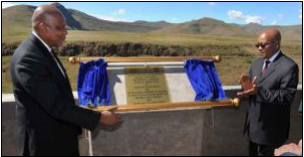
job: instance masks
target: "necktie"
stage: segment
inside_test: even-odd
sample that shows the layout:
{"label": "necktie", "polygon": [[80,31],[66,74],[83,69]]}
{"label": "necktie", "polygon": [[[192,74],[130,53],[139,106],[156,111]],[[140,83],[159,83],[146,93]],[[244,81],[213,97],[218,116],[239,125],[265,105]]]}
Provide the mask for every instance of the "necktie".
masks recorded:
{"label": "necktie", "polygon": [[269,60],[266,60],[263,67],[262,72],[263,75],[267,70],[268,66],[269,66],[270,62]]}
{"label": "necktie", "polygon": [[64,77],[66,77],[65,74],[64,69],[63,71],[63,67],[59,59],[55,53],[53,49],[51,50],[51,54],[53,58],[57,65]]}

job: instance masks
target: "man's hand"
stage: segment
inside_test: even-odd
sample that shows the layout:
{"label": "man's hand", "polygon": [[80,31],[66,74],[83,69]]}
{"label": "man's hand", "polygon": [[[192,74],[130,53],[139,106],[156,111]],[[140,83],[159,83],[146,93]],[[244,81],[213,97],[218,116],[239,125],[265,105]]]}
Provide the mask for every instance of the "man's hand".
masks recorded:
{"label": "man's hand", "polygon": [[298,144],[298,146],[302,148],[302,139],[301,139]]}
{"label": "man's hand", "polygon": [[121,115],[117,114],[115,114],[113,110],[111,111],[105,111],[101,112],[102,116],[101,115],[100,123],[101,123],[105,125],[113,125],[122,121],[121,119]]}
{"label": "man's hand", "polygon": [[256,94],[257,90],[257,88],[255,84],[256,82],[257,77],[255,76],[252,81],[250,80],[248,75],[244,75],[244,73],[241,77],[239,82],[242,86],[244,90],[242,92],[238,92],[237,95],[242,97]]}
{"label": "man's hand", "polygon": [[298,145],[297,145],[293,143],[284,145],[277,149],[275,149],[275,153],[274,151],[275,156],[279,156],[287,152],[293,153],[298,155],[301,156],[302,156],[302,140],[301,140]]}

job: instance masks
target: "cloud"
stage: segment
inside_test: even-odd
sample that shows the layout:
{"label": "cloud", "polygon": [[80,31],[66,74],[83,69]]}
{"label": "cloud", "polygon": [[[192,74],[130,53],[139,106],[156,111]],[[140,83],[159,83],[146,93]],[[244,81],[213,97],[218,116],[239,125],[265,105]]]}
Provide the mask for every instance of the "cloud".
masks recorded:
{"label": "cloud", "polygon": [[180,20],[177,18],[172,18],[171,21],[176,22]]}
{"label": "cloud", "polygon": [[117,21],[126,22],[131,22],[131,21],[126,19],[120,18],[118,18],[114,16],[100,15],[92,15],[95,17],[99,19],[108,21],[119,22]]}
{"label": "cloud", "polygon": [[300,14],[299,12],[299,19],[302,19],[302,10],[299,10]]}
{"label": "cloud", "polygon": [[227,14],[230,19],[237,19],[245,21],[243,22],[247,24],[252,23],[256,23],[260,24],[266,19],[260,16],[257,16],[245,15],[241,12],[243,11],[233,10],[229,10],[227,13]]}
{"label": "cloud", "polygon": [[124,9],[119,9],[119,10],[112,13],[112,14],[116,16],[120,16],[126,14],[127,11]]}
{"label": "cloud", "polygon": [[122,8],[123,9],[120,9],[111,13],[110,13],[107,15],[96,15],[96,14],[92,16],[99,18],[98,19],[109,21],[118,22],[118,21],[125,22],[131,22],[131,21],[127,19],[122,18],[118,17],[121,16],[127,13],[127,11],[126,10]]}
{"label": "cloud", "polygon": [[208,2],[208,5],[211,6],[216,6],[216,3],[214,2]]}
{"label": "cloud", "polygon": [[275,19],[274,21],[269,24],[272,25],[276,25],[277,23],[277,21]]}
{"label": "cloud", "polygon": [[240,11],[233,10],[229,10],[227,14],[230,19],[243,19],[243,17],[244,17],[242,12]]}
{"label": "cloud", "polygon": [[245,21],[246,24],[252,23],[256,23],[260,24],[264,21],[262,20],[266,20],[262,17],[256,16],[246,16]]}
{"label": "cloud", "polygon": [[13,3],[3,2],[2,5],[2,9],[3,9],[13,6],[17,5],[19,4]]}

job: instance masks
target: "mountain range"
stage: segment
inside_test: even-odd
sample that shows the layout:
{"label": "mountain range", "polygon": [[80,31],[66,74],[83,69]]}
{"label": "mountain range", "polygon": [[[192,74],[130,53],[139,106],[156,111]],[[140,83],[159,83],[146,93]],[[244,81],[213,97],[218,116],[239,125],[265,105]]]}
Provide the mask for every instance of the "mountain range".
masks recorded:
{"label": "mountain range", "polygon": [[[187,22],[176,24],[170,23],[165,21],[151,22],[146,21],[124,22],[117,22],[102,20],[77,10],[72,9],[68,9],[59,3],[55,3],[51,4],[58,8],[63,14],[66,18],[67,24],[67,28],[71,30],[112,31],[134,32],[145,33],[169,33],[202,34],[216,35],[231,36],[251,36],[259,34],[262,31],[266,29],[271,27],[278,28],[284,36],[290,37],[296,40],[302,40],[302,25],[282,26],[265,26],[257,24],[251,23],[246,25],[242,25],[226,23],[222,21],[210,18],[204,18]],[[6,30],[12,28],[31,28],[31,17],[36,7],[37,6],[18,5],[3,9],[2,10],[2,30]]]}

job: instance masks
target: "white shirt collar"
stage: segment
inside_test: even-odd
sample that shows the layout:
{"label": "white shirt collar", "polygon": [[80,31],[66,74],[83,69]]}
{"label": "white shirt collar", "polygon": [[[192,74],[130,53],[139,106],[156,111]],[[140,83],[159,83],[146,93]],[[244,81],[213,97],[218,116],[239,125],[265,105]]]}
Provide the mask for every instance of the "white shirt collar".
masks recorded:
{"label": "white shirt collar", "polygon": [[274,62],[275,58],[276,59],[280,52],[280,50],[272,56],[268,61],[270,61],[270,63]]}
{"label": "white shirt collar", "polygon": [[48,50],[50,52],[53,50],[39,37],[37,33],[36,33],[33,29],[32,34],[38,38]]}

